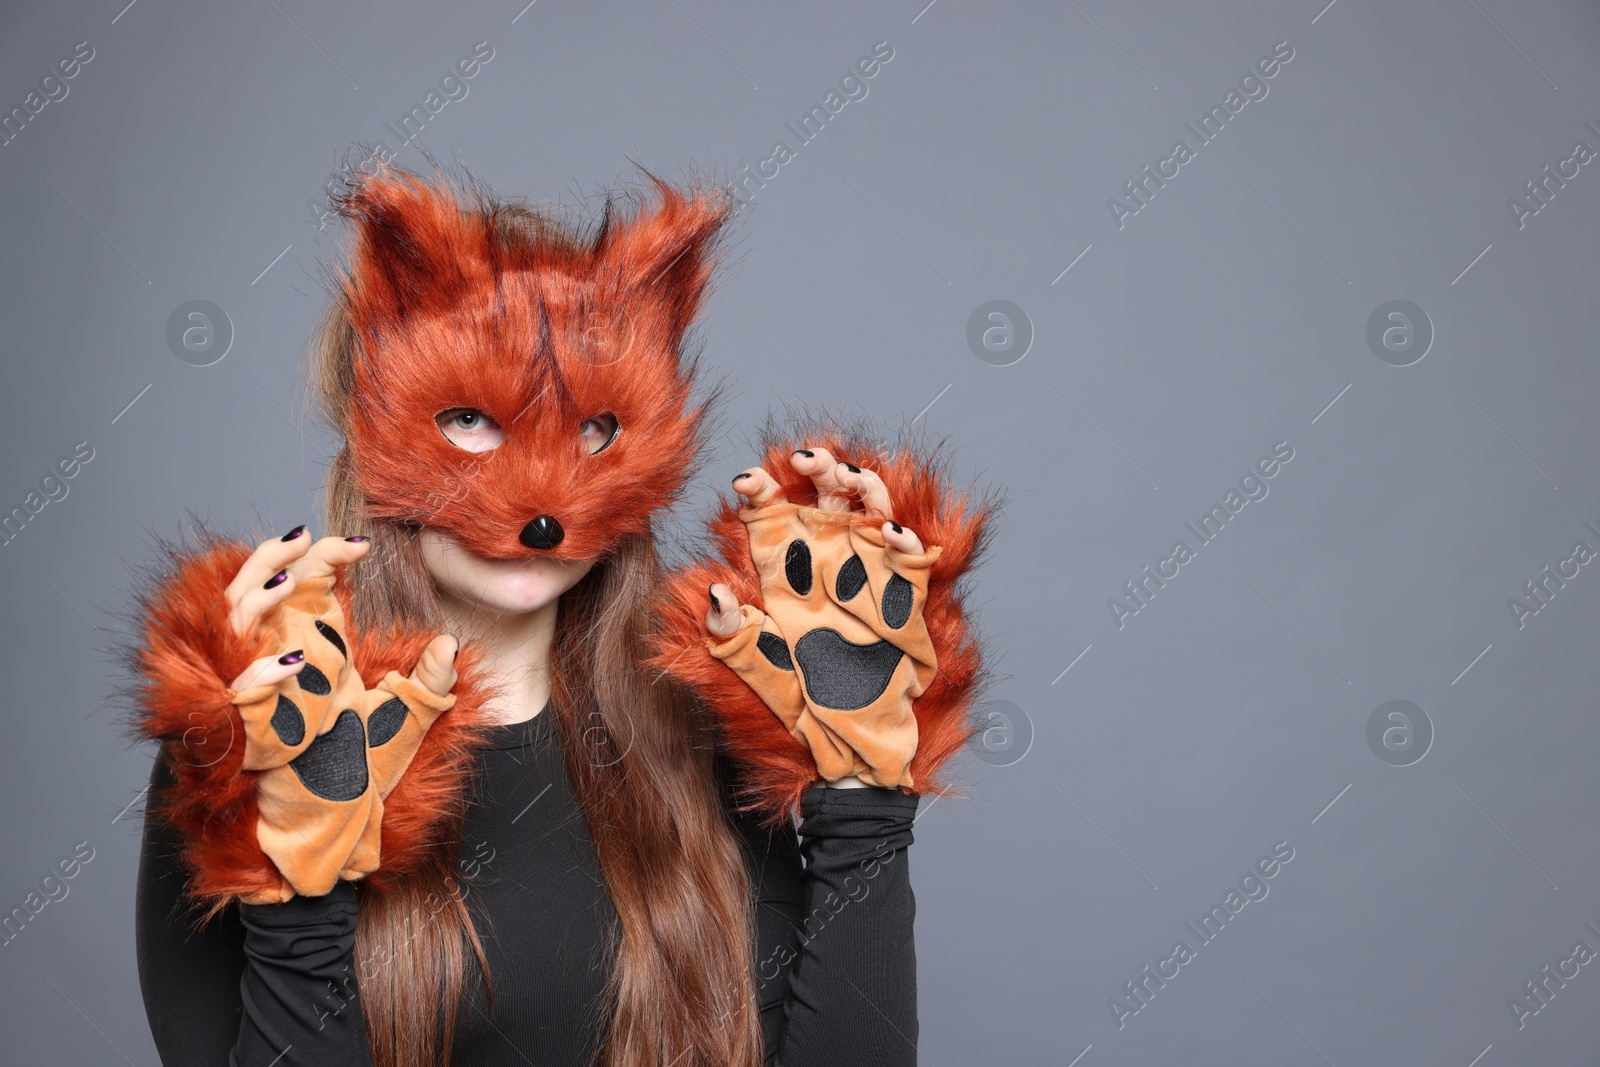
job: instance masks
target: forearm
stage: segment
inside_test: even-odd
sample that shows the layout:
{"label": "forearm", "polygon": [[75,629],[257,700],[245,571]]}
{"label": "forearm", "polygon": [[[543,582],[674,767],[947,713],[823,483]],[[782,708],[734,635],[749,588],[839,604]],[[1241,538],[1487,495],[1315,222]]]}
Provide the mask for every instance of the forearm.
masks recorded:
{"label": "forearm", "polygon": [[808,1067],[854,1063],[891,1066],[916,1064],[918,1033],[914,936],[915,903],[909,876],[908,854],[917,800],[896,790],[871,788],[841,790],[814,787],[802,798],[802,851],[808,863],[803,874],[805,902],[796,943],[779,949],[779,956],[793,952],[788,978],[787,1018],[780,1050],[769,1049],[769,1063],[786,1067]]}
{"label": "forearm", "polygon": [[238,1038],[230,1056],[230,1067],[286,1067],[335,1063],[357,1067],[370,1063],[353,961],[357,912],[355,884],[341,881],[324,897],[296,897],[282,904],[240,906],[247,963],[240,984],[243,1012]]}
{"label": "forearm", "polygon": [[[324,898],[296,898],[285,905],[231,906],[206,925],[195,924],[186,894],[188,875],[178,860],[178,841],[169,824],[152,814],[146,817],[140,862],[136,913],[138,969],[147,1015],[159,1055],[165,1067],[250,1067],[369,1063],[352,962],[356,916],[354,886],[344,882]],[[150,795],[154,800],[172,783],[170,767],[158,756],[152,770]]]}

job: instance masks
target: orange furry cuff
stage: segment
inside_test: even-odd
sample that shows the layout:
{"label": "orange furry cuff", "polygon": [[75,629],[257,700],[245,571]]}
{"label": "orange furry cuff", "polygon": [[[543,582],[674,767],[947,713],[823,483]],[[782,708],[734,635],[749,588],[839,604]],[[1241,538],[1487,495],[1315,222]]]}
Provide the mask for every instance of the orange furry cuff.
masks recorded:
{"label": "orange furry cuff", "polygon": [[255,772],[242,770],[245,731],[228,683],[266,651],[267,635],[238,636],[229,623],[225,590],[252,550],[244,544],[203,533],[200,546],[191,552],[166,544],[161,568],[147,577],[137,600],[138,643],[128,658],[134,673],[134,731],[140,739],[160,741],[175,778],[171,788],[148,798],[146,815],[171,823],[182,842],[181,859],[191,875],[189,893],[215,910],[236,897],[252,896],[278,889],[282,879],[256,840]]}
{"label": "orange furry cuff", "polygon": [[[260,843],[259,771],[245,768],[247,730],[230,684],[256,659],[274,653],[272,633],[264,628],[245,637],[234,633],[225,590],[252,551],[249,546],[202,531],[196,548],[160,545],[164,557],[136,591],[134,646],[126,651],[131,674],[129,730],[137,739],[158,741],[172,772],[173,784],[148,798],[147,816],[168,822],[181,842],[180,858],[189,875],[187,892],[209,916],[236,900],[282,899],[287,881]],[[411,758],[381,803],[380,868],[366,875],[367,883],[382,893],[398,878],[439,867],[435,856],[455,839],[451,825],[464,811],[470,766],[486,726],[481,711],[490,694],[476,649],[467,644],[459,653],[453,697],[433,701],[448,708],[426,731]],[[402,693],[417,689],[406,680],[433,634],[396,629],[371,633],[349,626],[349,660],[369,690],[385,682]],[[348,619],[352,605],[342,582],[334,588]]]}
{"label": "orange furry cuff", "polygon": [[[983,640],[970,623],[960,579],[977,565],[1003,494],[951,493],[939,446],[926,447],[903,434],[899,446],[891,450],[864,425],[843,428],[835,421],[810,421],[782,429],[768,416],[761,466],[781,484],[778,499],[799,507],[798,519],[753,547],[750,520],[791,507],[741,508],[741,501],[724,499],[707,528],[716,554],[703,553],[670,573],[658,605],[660,623],[647,664],[697,693],[719,724],[725,746],[741,767],[744,806],[779,820],[793,812],[807,787],[848,773],[934,795],[957,792],[946,767],[976,731],[971,719],[975,701],[988,681]],[[919,556],[889,555],[913,580],[901,579],[900,599],[913,625],[861,611],[854,598],[865,582],[875,593],[885,575],[857,562],[844,547],[829,553],[808,543],[828,515],[816,512],[817,494],[813,480],[794,471],[788,459],[797,448],[820,448],[882,478],[897,522],[916,533],[928,550]],[[729,585],[740,604],[747,628],[725,640],[711,636],[707,626],[709,584]],[[896,671],[919,674],[902,688],[875,696],[878,677],[863,688],[864,668],[847,658],[857,654],[904,657]],[[836,604],[844,604],[875,629],[836,637],[844,615],[819,609],[821,592],[810,589],[813,574]],[[883,516],[857,510],[839,521],[880,547]],[[812,719],[819,692],[826,706],[857,711]],[[807,670],[807,643],[824,648]],[[781,594],[787,601],[800,594],[805,606],[766,599]],[[893,709],[909,701],[911,723]],[[803,692],[793,676],[796,666],[806,676]],[[919,606],[922,635],[910,608]],[[760,643],[749,636],[764,624]]]}

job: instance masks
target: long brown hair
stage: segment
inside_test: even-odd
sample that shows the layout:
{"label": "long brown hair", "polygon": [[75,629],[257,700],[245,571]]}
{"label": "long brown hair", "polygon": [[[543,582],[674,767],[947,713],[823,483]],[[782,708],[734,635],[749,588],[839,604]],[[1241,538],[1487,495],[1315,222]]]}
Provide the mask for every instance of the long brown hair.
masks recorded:
{"label": "long brown hair", "polygon": [[[565,760],[618,921],[607,993],[607,1032],[599,1055],[603,1067],[756,1067],[762,1052],[751,955],[753,908],[742,849],[727,817],[702,710],[687,691],[639,666],[645,656],[644,636],[660,626],[653,606],[665,575],[652,538],[647,532],[623,537],[560,599],[551,662],[552,705]],[[378,890],[361,882],[356,941],[362,1009],[374,1062],[380,1067],[448,1064],[471,952],[489,979],[481,941],[455,884],[460,815],[429,869]],[[422,562],[416,524],[371,518],[347,448],[332,463],[326,488],[329,531],[360,531],[373,539],[373,552],[350,573],[356,626],[442,627],[437,591]],[[333,297],[312,341],[311,380],[329,424],[344,435],[350,416],[353,353],[359,341],[344,300]],[[503,215],[507,225],[540,225],[530,210]]]}

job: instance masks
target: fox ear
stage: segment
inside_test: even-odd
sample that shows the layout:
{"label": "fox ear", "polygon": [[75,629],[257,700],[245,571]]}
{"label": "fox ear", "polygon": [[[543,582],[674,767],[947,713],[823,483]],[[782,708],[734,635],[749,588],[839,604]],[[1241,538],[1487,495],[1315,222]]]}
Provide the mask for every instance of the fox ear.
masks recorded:
{"label": "fox ear", "polygon": [[443,175],[431,184],[402,169],[384,163],[376,174],[358,171],[332,200],[339,214],[353,223],[354,241],[347,255],[348,268],[341,281],[354,320],[373,330],[396,325],[413,313],[441,312],[454,304],[467,289],[486,280],[490,272],[489,251],[483,210],[472,210],[482,194],[469,182],[467,189],[457,192]]}
{"label": "fox ear", "polygon": [[734,199],[726,190],[704,187],[681,192],[648,171],[644,172],[660,197],[629,218],[619,218],[609,200],[594,247],[594,282],[612,291],[622,301],[634,328],[675,348],[700,310],[717,262],[718,237],[734,214]]}

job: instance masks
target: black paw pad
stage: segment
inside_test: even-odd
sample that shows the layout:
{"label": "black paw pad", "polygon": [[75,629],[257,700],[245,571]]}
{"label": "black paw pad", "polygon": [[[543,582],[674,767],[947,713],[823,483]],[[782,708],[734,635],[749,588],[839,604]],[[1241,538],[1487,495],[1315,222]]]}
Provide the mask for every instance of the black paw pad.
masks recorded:
{"label": "black paw pad", "polygon": [[797,594],[803,596],[810,593],[812,586],[812,559],[809,547],[803,540],[797,539],[790,543],[786,555],[785,565],[787,581]]}
{"label": "black paw pad", "polygon": [[367,790],[368,780],[365,733],[359,716],[352,708],[340,712],[332,729],[316,738],[306,750],[289,764],[308,790],[319,797],[331,801],[349,801],[359,797]]}
{"label": "black paw pad", "polygon": [[867,574],[863,563],[858,554],[853,554],[839,569],[836,579],[836,596],[841,602],[851,600],[867,582]]}
{"label": "black paw pad", "polygon": [[910,619],[913,607],[915,591],[914,586],[906,579],[898,574],[891,576],[885,587],[882,599],[882,616],[886,625],[896,629],[903,627]]}
{"label": "black paw pad", "polygon": [[309,693],[320,696],[326,696],[331,693],[332,687],[326,675],[313,665],[307,662],[296,676],[300,688]]}
{"label": "black paw pad", "polygon": [[348,659],[348,652],[344,641],[339,633],[333,628],[320,620],[315,620],[314,625],[318,632],[340,651],[341,655]]}
{"label": "black paw pad", "polygon": [[270,721],[270,725],[282,743],[289,746],[298,746],[305,738],[305,721],[297,706],[286,697],[280,694],[273,714]]}
{"label": "black paw pad", "polygon": [[789,649],[784,641],[779,635],[763,630],[757,637],[757,644],[758,648],[772,665],[782,670],[793,671],[794,669]]}
{"label": "black paw pad", "polygon": [[795,644],[795,655],[802,668],[806,690],[813,703],[836,710],[855,710],[871,705],[886,689],[904,652],[887,641],[880,640],[867,645],[856,645],[832,628],[817,628],[806,633]]}
{"label": "black paw pad", "polygon": [[373,747],[381,746],[398,734],[406,721],[410,711],[401,699],[397,697],[387,701],[374,710],[368,721],[368,743]]}

